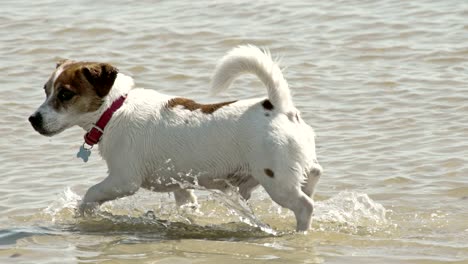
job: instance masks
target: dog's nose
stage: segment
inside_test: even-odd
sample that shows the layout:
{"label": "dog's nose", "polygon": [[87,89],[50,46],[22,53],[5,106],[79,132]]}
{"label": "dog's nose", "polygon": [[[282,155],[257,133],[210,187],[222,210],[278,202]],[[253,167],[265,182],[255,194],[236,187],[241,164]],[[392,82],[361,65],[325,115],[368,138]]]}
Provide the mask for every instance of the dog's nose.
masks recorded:
{"label": "dog's nose", "polygon": [[37,128],[42,127],[42,120],[43,122],[42,115],[39,113],[35,113],[29,117],[29,121],[34,128]]}

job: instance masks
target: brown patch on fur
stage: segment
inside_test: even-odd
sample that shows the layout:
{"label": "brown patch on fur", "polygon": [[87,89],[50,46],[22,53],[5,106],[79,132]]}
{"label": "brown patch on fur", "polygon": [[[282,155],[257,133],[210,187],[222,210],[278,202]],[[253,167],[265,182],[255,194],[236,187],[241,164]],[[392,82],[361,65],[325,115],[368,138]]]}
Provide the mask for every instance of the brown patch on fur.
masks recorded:
{"label": "brown patch on fur", "polygon": [[46,97],[49,97],[51,93],[53,83],[52,85],[52,76],[46,83],[44,86],[45,94],[46,92]]}
{"label": "brown patch on fur", "polygon": [[118,69],[109,64],[105,63],[91,63],[82,68],[82,72],[86,77],[90,83],[95,87],[96,94],[102,98],[108,94],[113,85],[118,73]]}
{"label": "brown patch on fur", "polygon": [[63,59],[59,60],[56,64],[56,68],[57,68],[66,63],[71,63],[74,61],[67,59]]}
{"label": "brown patch on fur", "polygon": [[[97,110],[102,104],[102,98],[107,95],[113,85],[117,75],[117,69],[110,65],[103,63],[81,62],[75,62],[67,61],[62,72],[58,77],[54,84],[53,95],[48,94],[48,96],[55,96],[50,102],[54,108],[58,110],[62,108],[66,109],[72,107],[77,111],[82,112],[92,112]],[[67,89],[77,94],[71,100],[64,102],[62,102],[56,97],[62,89]],[[47,87],[50,94],[51,87]],[[52,86],[50,79],[48,85]]]}
{"label": "brown patch on fur", "polygon": [[262,104],[262,105],[264,108],[265,109],[270,111],[274,109],[274,107],[272,103],[271,104],[270,100],[267,99],[263,101]]}
{"label": "brown patch on fur", "polygon": [[233,103],[237,101],[232,101],[213,104],[200,104],[192,100],[184,98],[173,98],[168,101],[166,105],[167,108],[173,108],[180,105],[181,106],[188,110],[193,111],[200,109],[202,113],[207,114],[211,114],[213,113],[220,108]]}
{"label": "brown patch on fur", "polygon": [[270,177],[273,178],[274,177],[274,173],[271,169],[267,168],[265,169],[264,170],[265,174]]}

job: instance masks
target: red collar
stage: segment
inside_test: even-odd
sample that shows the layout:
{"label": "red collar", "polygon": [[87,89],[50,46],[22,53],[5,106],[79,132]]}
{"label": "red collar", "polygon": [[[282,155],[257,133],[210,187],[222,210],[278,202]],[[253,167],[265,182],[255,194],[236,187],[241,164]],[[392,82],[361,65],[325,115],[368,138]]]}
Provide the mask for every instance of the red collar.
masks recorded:
{"label": "red collar", "polygon": [[126,98],[126,95],[123,95],[115,101],[112,104],[101,116],[94,126],[85,134],[84,139],[86,144],[92,147],[95,144],[99,142],[103,134],[104,130],[104,129],[114,113],[115,112],[121,107],[124,102]]}

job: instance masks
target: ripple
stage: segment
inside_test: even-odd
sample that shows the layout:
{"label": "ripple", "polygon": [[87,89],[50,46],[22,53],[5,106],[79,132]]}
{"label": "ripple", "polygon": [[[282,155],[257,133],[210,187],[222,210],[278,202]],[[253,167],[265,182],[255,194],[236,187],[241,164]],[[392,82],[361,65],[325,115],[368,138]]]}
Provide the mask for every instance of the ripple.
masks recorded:
{"label": "ripple", "polygon": [[[144,232],[150,233],[146,241],[172,240],[188,244],[206,235],[216,240],[249,240],[248,233],[255,239],[267,239],[266,244],[294,250],[295,254],[281,255],[278,250],[264,253],[259,257],[277,257],[284,262],[302,262],[315,249],[324,261],[360,263],[377,259],[381,262],[417,262],[421,259],[460,262],[468,258],[463,250],[468,241],[466,221],[468,214],[466,200],[468,142],[467,70],[468,40],[467,10],[465,1],[361,1],[350,3],[339,1],[219,1],[215,2],[143,1],[116,4],[110,0],[60,3],[48,0],[29,1],[7,1],[3,2],[0,22],[0,70],[3,74],[0,96],[0,154],[2,186],[0,190],[0,222],[7,240],[4,262],[16,253],[17,262],[47,258],[55,254],[60,257],[99,255],[112,260],[113,249],[133,242],[131,232],[139,233],[139,248],[146,246]],[[233,46],[250,43],[269,48],[273,54],[279,56],[296,105],[304,119],[316,129],[319,158],[326,171],[317,190],[318,198],[313,233],[302,238],[288,233],[294,226],[294,216],[288,211],[278,209],[269,198],[250,201],[256,221],[273,226],[282,235],[271,236],[240,220],[240,215],[223,209],[228,208],[216,198],[206,202],[206,216],[193,215],[196,221],[190,224],[161,196],[148,194],[128,200],[124,199],[103,208],[111,213],[98,219],[79,220],[73,218],[75,201],[56,194],[69,187],[81,194],[105,177],[107,168],[96,154],[88,164],[79,163],[74,156],[84,133],[79,129],[72,129],[54,138],[44,138],[31,129],[25,118],[44,101],[42,85],[49,76],[58,58],[71,58],[113,62],[122,72],[134,75],[138,85],[168,93],[190,96],[199,101],[232,100],[266,95],[259,82],[243,77],[226,93],[214,98],[208,96],[207,84],[218,59]],[[165,243],[153,243],[148,255],[158,260],[160,255],[181,256],[189,251],[168,250]],[[66,235],[72,234],[98,250],[87,253],[80,243]],[[248,241],[243,252],[247,255],[256,255]],[[148,210],[156,211],[157,219],[143,218]],[[123,236],[116,238],[105,234],[120,231]],[[234,249],[230,257],[239,261],[239,256]],[[137,249],[125,248],[122,257]],[[54,230],[35,228],[50,224]],[[223,247],[238,249],[239,243]],[[151,228],[164,233],[160,238]],[[84,239],[82,233],[96,233]],[[255,197],[263,197],[264,193],[258,190]],[[50,206],[51,213],[40,211]],[[218,264],[220,259],[205,261]],[[256,246],[261,251],[268,247]]]}

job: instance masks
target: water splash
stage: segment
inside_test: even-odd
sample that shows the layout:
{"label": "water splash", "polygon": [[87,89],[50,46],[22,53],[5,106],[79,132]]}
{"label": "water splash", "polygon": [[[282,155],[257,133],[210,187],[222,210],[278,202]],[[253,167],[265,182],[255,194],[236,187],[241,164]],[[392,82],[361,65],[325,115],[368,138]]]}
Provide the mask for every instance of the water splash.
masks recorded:
{"label": "water splash", "polygon": [[48,207],[43,210],[43,214],[47,216],[51,217],[51,221],[55,223],[57,220],[61,220],[69,218],[74,214],[79,202],[81,199],[81,197],[70,189],[68,186],[57,198],[57,200],[53,201]]}
{"label": "water splash", "polygon": [[[66,229],[92,232],[101,230],[125,232],[129,230],[147,232],[151,231],[163,234],[166,238],[173,237],[193,237],[224,238],[224,236],[241,237],[250,234],[255,237],[282,235],[276,231],[260,219],[276,219],[278,223],[285,221],[289,222],[286,228],[291,229],[289,225],[293,223],[294,215],[288,210],[284,210],[268,198],[247,202],[241,199],[237,192],[224,193],[216,190],[208,190],[196,185],[196,190],[205,192],[205,198],[200,200],[200,205],[197,209],[183,208],[177,208],[171,195],[159,194],[147,191],[139,192],[133,196],[106,203],[93,218],[76,218],[75,213],[81,197],[69,188],[65,189],[42,213],[54,223],[68,227]],[[343,191],[326,200],[316,202],[313,219],[313,230],[329,232],[341,232],[357,234],[369,234],[385,228],[389,222],[386,217],[388,211],[380,204],[370,199],[367,194],[347,191]],[[146,204],[142,201],[152,201]]]}
{"label": "water splash", "polygon": [[388,211],[380,204],[372,200],[367,194],[348,191],[343,191],[327,200],[322,201],[315,203],[314,219],[318,224],[318,230],[329,230],[345,232],[360,233],[373,233],[388,225],[388,221],[386,215]]}
{"label": "water splash", "polygon": [[229,194],[217,191],[218,192],[213,192],[213,196],[219,201],[230,209],[231,213],[237,215],[240,221],[248,225],[258,228],[264,232],[273,235],[277,235],[277,232],[269,226],[261,221],[254,213],[250,206],[245,200],[241,199],[239,192],[233,192]]}
{"label": "water splash", "polygon": [[[93,216],[85,217],[76,217],[76,210],[81,199],[79,195],[68,188],[58,195],[57,199],[41,212],[42,217],[70,232],[134,232],[157,239],[162,238],[196,238],[219,239],[230,239],[254,237],[276,236],[276,232],[257,218],[247,203],[243,202],[238,194],[234,192],[227,194],[214,190],[204,190],[209,192],[207,198],[202,200],[201,206],[195,209],[190,207],[178,208],[175,204],[173,197],[168,194],[158,194],[147,191],[141,191],[132,196],[105,203]],[[152,201],[151,205],[143,202]]]}

